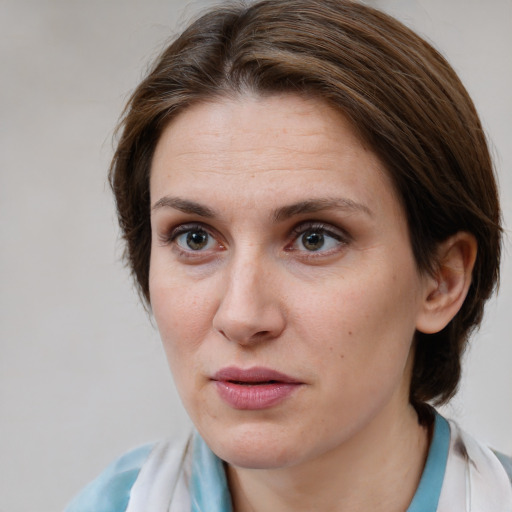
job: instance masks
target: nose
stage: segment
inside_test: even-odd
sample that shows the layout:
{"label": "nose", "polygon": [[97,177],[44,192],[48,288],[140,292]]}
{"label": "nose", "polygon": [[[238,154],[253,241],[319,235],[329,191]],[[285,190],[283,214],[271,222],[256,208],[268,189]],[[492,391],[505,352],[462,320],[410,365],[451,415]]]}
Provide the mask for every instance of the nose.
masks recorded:
{"label": "nose", "polygon": [[280,299],[278,271],[271,271],[268,263],[254,257],[250,258],[239,258],[231,262],[225,269],[223,293],[213,320],[213,328],[228,340],[244,345],[248,345],[277,338],[283,331],[285,327],[285,311]]}

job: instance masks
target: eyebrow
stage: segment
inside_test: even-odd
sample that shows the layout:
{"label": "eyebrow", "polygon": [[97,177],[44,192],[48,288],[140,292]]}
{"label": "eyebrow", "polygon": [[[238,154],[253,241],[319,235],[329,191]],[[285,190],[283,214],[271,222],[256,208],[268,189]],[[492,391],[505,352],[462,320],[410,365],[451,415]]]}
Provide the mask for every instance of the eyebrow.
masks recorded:
{"label": "eyebrow", "polygon": [[278,209],[274,212],[273,218],[275,222],[280,222],[288,219],[296,215],[303,214],[308,214],[326,210],[343,210],[349,212],[359,212],[364,213],[370,216],[373,216],[372,211],[365,205],[346,198],[322,198],[303,201],[282,207]]}
{"label": "eyebrow", "polygon": [[209,208],[196,202],[176,197],[165,196],[160,199],[153,205],[152,210],[156,210],[165,207],[172,208],[188,214],[195,214],[202,217],[209,218],[215,217],[215,212]]}
{"label": "eyebrow", "polygon": [[[365,205],[346,198],[321,198],[302,201],[281,207],[274,211],[272,217],[274,222],[282,222],[296,215],[315,213],[320,211],[329,210],[343,210],[349,212],[361,212],[373,217],[373,212]],[[201,204],[196,202],[177,197],[164,196],[153,205],[152,210],[157,210],[164,207],[176,209],[184,213],[197,215],[206,218],[214,218],[217,216],[214,210]]]}

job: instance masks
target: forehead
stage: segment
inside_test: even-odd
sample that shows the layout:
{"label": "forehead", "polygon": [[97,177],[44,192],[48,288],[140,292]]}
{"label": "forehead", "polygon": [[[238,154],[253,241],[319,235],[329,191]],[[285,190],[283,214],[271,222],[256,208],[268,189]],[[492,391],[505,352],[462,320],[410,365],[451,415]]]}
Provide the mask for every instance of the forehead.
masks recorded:
{"label": "forehead", "polygon": [[356,195],[357,202],[389,201],[394,191],[386,172],[377,156],[363,144],[351,125],[343,115],[319,99],[286,94],[266,97],[244,95],[236,98],[223,98],[210,102],[197,103],[179,114],[165,129],[157,145],[152,164],[150,186],[152,204],[167,193],[175,193],[176,188],[187,194],[207,196],[216,195],[228,200],[230,195],[243,196],[246,191],[261,201],[278,200],[280,193],[286,192],[288,199],[300,201],[305,194],[324,197],[334,184],[342,185],[348,195]]}
{"label": "forehead", "polygon": [[196,103],[179,114],[167,127],[160,138],[155,154],[154,161],[158,161],[164,147],[176,157],[186,158],[188,152],[194,152],[196,156],[209,150],[216,160],[225,153],[239,150],[272,152],[276,156],[293,148],[301,154],[318,153],[321,149],[327,157],[335,147],[339,151],[349,151],[357,146],[362,150],[364,146],[345,117],[321,100],[289,94],[267,96],[243,95],[233,98],[220,98],[214,101]]}

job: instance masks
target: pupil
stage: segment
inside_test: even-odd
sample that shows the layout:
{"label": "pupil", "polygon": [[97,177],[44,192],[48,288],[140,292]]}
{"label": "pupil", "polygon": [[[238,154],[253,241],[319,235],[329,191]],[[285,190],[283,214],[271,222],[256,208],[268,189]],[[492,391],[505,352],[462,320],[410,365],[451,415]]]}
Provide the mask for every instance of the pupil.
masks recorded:
{"label": "pupil", "polygon": [[188,233],[187,238],[187,245],[193,250],[199,250],[203,248],[207,245],[208,239],[208,234],[204,231],[194,231]]}
{"label": "pupil", "polygon": [[310,232],[303,235],[302,239],[304,246],[307,250],[314,251],[319,250],[324,244],[324,238],[323,234],[316,232]]}

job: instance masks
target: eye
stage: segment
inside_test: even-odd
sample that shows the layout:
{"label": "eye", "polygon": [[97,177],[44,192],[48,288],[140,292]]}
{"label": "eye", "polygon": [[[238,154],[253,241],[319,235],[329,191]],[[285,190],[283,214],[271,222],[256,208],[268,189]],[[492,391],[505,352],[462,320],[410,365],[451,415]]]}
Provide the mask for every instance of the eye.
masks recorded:
{"label": "eye", "polygon": [[321,253],[328,252],[338,249],[348,242],[347,236],[332,227],[322,224],[313,224],[301,225],[294,229],[295,238],[289,250]]}
{"label": "eye", "polygon": [[205,229],[201,226],[196,226],[184,225],[179,227],[171,234],[170,241],[176,244],[182,250],[190,252],[202,252],[213,249],[220,246],[217,240]]}
{"label": "eye", "polygon": [[[300,239],[301,244],[306,250],[311,251],[316,251],[321,250],[325,246],[326,242],[326,237],[323,233],[318,230],[309,230],[304,233]],[[327,242],[330,242],[329,237],[327,237]]]}

